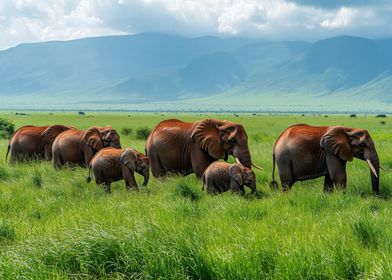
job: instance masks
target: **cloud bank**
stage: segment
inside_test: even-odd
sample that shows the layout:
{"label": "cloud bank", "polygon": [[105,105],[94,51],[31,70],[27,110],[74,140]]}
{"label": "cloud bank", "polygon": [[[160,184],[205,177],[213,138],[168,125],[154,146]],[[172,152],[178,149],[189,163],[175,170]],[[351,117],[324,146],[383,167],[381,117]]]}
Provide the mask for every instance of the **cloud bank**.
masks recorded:
{"label": "cloud bank", "polygon": [[22,43],[55,40],[67,40],[93,36],[128,34],[147,32],[162,32],[190,36],[216,35],[223,36],[241,36],[256,37],[271,40],[313,40],[345,34],[375,38],[392,36],[392,5],[390,1],[384,0],[375,1],[355,0],[342,1],[328,0],[311,1],[306,0],[204,0],[41,0],[2,0],[0,4],[0,50]]}

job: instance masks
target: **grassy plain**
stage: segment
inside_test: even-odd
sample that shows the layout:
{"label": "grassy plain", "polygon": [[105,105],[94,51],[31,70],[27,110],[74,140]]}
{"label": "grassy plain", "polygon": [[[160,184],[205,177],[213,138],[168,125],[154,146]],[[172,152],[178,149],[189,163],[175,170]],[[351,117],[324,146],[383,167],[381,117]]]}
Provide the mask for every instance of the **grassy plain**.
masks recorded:
{"label": "grassy plain", "polygon": [[376,144],[381,163],[388,168],[392,168],[392,121],[371,116],[310,116],[292,115],[282,116],[241,114],[237,117],[232,114],[118,113],[87,113],[84,117],[73,113],[32,113],[26,116],[1,112],[0,117],[11,120],[17,127],[28,124],[40,125],[57,123],[73,125],[83,129],[93,125],[111,125],[120,131],[125,127],[134,129],[132,135],[121,137],[122,145],[144,151],[144,141],[135,139],[135,130],[141,127],[154,127],[161,119],[176,118],[189,121],[211,117],[241,122],[247,130],[253,161],[265,169],[256,172],[260,199],[251,196],[241,197],[228,193],[212,197],[201,191],[201,185],[194,175],[158,180],[152,177],[148,186],[137,191],[126,191],[123,181],[113,184],[110,196],[92,183],[86,183],[86,170],[82,169],[54,171],[49,161],[11,166],[4,162],[7,141],[0,139],[0,279],[248,279],[392,279],[392,173],[381,172],[381,198],[372,197],[369,172],[365,163],[358,160],[348,164],[348,186],[345,193],[338,191],[327,195],[322,192],[322,179],[296,183],[290,193],[271,191],[268,186],[271,176],[271,152],[273,143],[283,129],[294,123],[306,123],[316,125],[346,125],[368,129]]}

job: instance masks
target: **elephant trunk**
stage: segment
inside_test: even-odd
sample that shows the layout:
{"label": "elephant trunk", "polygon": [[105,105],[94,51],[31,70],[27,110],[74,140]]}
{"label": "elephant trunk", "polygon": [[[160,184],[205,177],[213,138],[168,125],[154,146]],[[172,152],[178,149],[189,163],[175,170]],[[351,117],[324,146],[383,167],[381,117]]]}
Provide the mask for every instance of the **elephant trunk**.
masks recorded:
{"label": "elephant trunk", "polygon": [[256,194],[257,192],[256,185],[256,181],[252,181],[252,182],[249,187],[251,188],[251,194]]}
{"label": "elephant trunk", "polygon": [[372,188],[373,194],[377,195],[380,193],[379,190],[379,174],[380,166],[378,157],[377,153],[374,149],[373,151],[366,153],[365,153],[364,157],[368,164],[370,169],[371,180],[372,184]]}
{"label": "elephant trunk", "polygon": [[251,168],[252,165],[250,153],[248,149],[248,147],[237,152],[237,151],[235,148],[233,151],[233,156],[239,160],[242,165],[246,167]]}
{"label": "elephant trunk", "polygon": [[144,170],[142,176],[143,174],[144,180],[142,186],[146,186],[148,184],[149,178],[149,169],[145,169],[147,170]]}

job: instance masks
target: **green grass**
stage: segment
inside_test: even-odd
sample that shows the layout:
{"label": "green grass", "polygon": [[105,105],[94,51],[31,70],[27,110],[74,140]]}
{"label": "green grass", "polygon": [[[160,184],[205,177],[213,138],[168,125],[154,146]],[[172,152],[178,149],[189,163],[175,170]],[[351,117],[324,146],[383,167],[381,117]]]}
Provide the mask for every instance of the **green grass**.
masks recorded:
{"label": "green grass", "polygon": [[[388,117],[383,125],[373,116],[359,116],[353,120],[346,116],[274,116],[185,114],[121,114],[87,113],[87,115],[34,113],[27,116],[18,116],[4,112],[0,117],[12,120],[17,127],[27,124],[41,125],[51,123],[62,123],[84,128],[94,125],[111,125],[121,132],[123,128],[131,128],[134,132],[141,128],[153,128],[161,119],[172,118],[194,120],[210,117],[226,119],[242,123],[247,130],[253,162],[264,167],[263,171],[256,170],[258,189],[261,194],[258,198],[249,195],[242,197],[228,193],[211,197],[201,190],[201,183],[193,176],[159,179],[151,178],[149,185],[137,191],[127,191],[123,182],[114,183],[110,196],[92,183],[86,183],[87,171],[81,168],[55,171],[49,162],[37,162],[12,166],[0,160],[0,279],[238,279],[392,279],[392,173],[381,172],[381,198],[372,197],[368,166],[357,160],[348,164],[348,184],[346,192],[337,191],[325,195],[322,190],[323,179],[296,183],[289,193],[270,190],[269,183],[271,176],[271,152],[273,143],[283,129],[292,123],[307,123],[317,125],[339,124],[367,128],[375,141],[381,163],[388,168],[392,168],[392,128]],[[121,138],[122,145],[144,151],[144,140],[138,140],[135,132]],[[7,141],[0,140],[0,158],[5,158]],[[142,184],[142,178],[137,175],[138,183]]]}

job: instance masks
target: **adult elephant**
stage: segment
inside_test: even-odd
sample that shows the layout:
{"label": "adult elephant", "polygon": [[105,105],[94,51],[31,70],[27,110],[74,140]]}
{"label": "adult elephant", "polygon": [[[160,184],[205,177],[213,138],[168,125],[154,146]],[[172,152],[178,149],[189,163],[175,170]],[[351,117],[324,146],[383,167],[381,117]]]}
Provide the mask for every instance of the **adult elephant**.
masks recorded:
{"label": "adult elephant", "polygon": [[297,181],[301,181],[315,178],[325,176],[324,189],[327,193],[332,190],[334,185],[344,188],[346,187],[346,161],[352,161],[354,157],[362,160],[366,160],[369,165],[372,185],[372,190],[374,194],[379,194],[379,172],[380,166],[378,157],[373,140],[368,132],[363,129],[340,126],[311,126],[304,124],[297,124],[289,127],[280,135],[275,144],[273,154],[273,166],[271,187],[277,187],[277,183],[274,179],[275,161],[278,167],[281,182],[283,190],[287,190]]}
{"label": "adult elephant", "polygon": [[213,162],[219,159],[223,159],[227,160],[229,154],[237,158],[245,166],[251,168],[252,163],[248,145],[248,137],[242,125],[228,121],[224,121],[213,119],[207,119],[191,123],[185,122],[175,119],[171,119],[160,122],[149,135],[146,145],[146,155],[148,156],[152,173],[156,177],[160,177],[170,173],[186,175],[194,172],[199,179],[208,166]]}
{"label": "adult elephant", "polygon": [[42,126],[36,126],[28,125],[20,128],[12,135],[9,141],[6,156],[6,161],[9,153],[11,154],[10,159],[11,162],[16,162],[32,160],[37,159],[52,160],[52,146],[55,139],[59,134],[73,127],[69,126],[60,125]]}
{"label": "adult elephant", "polygon": [[70,165],[78,165],[87,167],[95,154],[104,147],[108,147],[121,148],[120,141],[120,137],[116,131],[110,126],[100,127],[102,126],[95,126],[85,130],[78,130],[74,129],[66,131],[58,135],[53,144],[52,150],[54,167],[58,169],[67,164]]}

